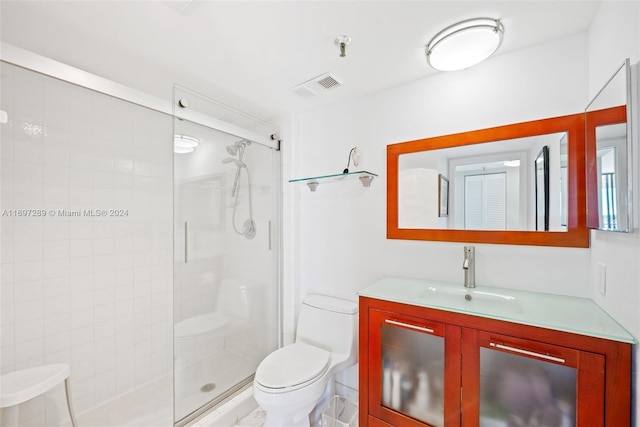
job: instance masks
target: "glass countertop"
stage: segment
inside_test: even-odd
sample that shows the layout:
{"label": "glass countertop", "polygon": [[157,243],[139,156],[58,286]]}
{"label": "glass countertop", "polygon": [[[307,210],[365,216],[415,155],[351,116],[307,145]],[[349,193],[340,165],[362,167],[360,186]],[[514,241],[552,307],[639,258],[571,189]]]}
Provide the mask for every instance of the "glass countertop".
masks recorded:
{"label": "glass countertop", "polygon": [[478,316],[522,324],[635,344],[636,339],[590,299],[482,286],[474,288],[465,288],[462,284],[398,277],[387,277],[357,292],[360,296]]}

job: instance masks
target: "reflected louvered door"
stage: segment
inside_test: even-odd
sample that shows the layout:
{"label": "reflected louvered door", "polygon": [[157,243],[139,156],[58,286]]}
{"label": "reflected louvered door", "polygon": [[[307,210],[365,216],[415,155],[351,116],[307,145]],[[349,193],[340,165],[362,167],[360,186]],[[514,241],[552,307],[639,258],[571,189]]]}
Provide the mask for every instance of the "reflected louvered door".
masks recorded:
{"label": "reflected louvered door", "polygon": [[465,175],[465,201],[464,205],[465,213],[465,229],[496,230],[506,230],[506,173],[491,173],[493,174]]}

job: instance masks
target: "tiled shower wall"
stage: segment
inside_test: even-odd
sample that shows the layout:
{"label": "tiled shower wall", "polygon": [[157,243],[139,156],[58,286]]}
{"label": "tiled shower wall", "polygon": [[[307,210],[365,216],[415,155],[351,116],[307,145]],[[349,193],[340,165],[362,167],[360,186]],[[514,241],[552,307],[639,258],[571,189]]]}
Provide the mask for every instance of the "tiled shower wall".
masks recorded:
{"label": "tiled shower wall", "polygon": [[[168,116],[25,70],[1,63],[0,108],[8,114],[8,123],[1,123],[1,200],[0,211],[1,313],[0,374],[42,364],[65,362],[71,366],[71,381],[76,412],[81,413],[126,392],[170,373],[172,364],[172,118]],[[67,417],[62,386],[47,394],[20,406],[20,425],[55,426]]]}

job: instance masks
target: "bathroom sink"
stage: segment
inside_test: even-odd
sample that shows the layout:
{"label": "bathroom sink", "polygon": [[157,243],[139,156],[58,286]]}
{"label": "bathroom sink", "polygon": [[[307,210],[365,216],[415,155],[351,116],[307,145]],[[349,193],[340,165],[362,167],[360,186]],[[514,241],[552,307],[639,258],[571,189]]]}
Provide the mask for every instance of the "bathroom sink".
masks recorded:
{"label": "bathroom sink", "polygon": [[515,289],[500,288],[481,285],[474,288],[465,288],[462,283],[458,283],[402,277],[385,277],[357,292],[360,296],[489,318],[597,337],[635,343],[635,339],[604,311],[588,298],[548,294]]}
{"label": "bathroom sink", "polygon": [[516,300],[516,297],[508,294],[508,292],[496,292],[494,288],[489,291],[485,290],[482,288],[465,288],[461,285],[455,287],[449,284],[442,283],[444,284],[429,284],[426,291],[423,292],[422,296],[426,298],[432,298],[438,300],[442,299],[447,300],[448,298],[463,299],[468,302],[475,300],[490,302],[512,302]]}
{"label": "bathroom sink", "polygon": [[522,312],[523,308],[520,300],[506,291],[494,288],[466,288],[460,285],[456,286],[448,283],[430,283],[423,292],[419,296],[426,304],[444,308],[452,308],[477,313],[497,313],[495,312],[517,313]]}

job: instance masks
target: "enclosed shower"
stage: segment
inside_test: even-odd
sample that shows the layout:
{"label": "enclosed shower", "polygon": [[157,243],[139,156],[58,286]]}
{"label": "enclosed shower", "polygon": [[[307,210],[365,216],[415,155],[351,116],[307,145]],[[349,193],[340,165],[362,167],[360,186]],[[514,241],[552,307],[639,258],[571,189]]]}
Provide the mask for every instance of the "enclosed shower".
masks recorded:
{"label": "enclosed shower", "polygon": [[[2,92],[0,97],[1,165],[0,194],[3,214],[0,220],[1,304],[0,374],[50,364],[69,364],[72,398],[79,426],[180,426],[208,413],[249,386],[258,363],[279,345],[280,185],[280,153],[269,137],[277,128],[223,106],[206,97],[179,86],[174,87],[175,101],[161,101],[120,86],[115,94],[90,75],[41,57],[22,65],[19,60],[32,54],[3,45],[0,67]],[[62,384],[19,406],[19,426],[70,426]]]}
{"label": "enclosed shower", "polygon": [[[189,419],[212,402],[220,401],[238,389],[251,383],[257,365],[271,351],[277,347],[278,314],[277,270],[278,260],[277,242],[278,214],[278,151],[262,144],[198,124],[181,117],[174,120],[174,134],[187,135],[200,141],[192,152],[174,155],[174,180],[175,256],[174,260],[175,412],[176,421]],[[176,86],[175,99],[188,101],[189,109],[205,112],[216,106],[210,99]],[[178,102],[177,116],[188,113]]]}

